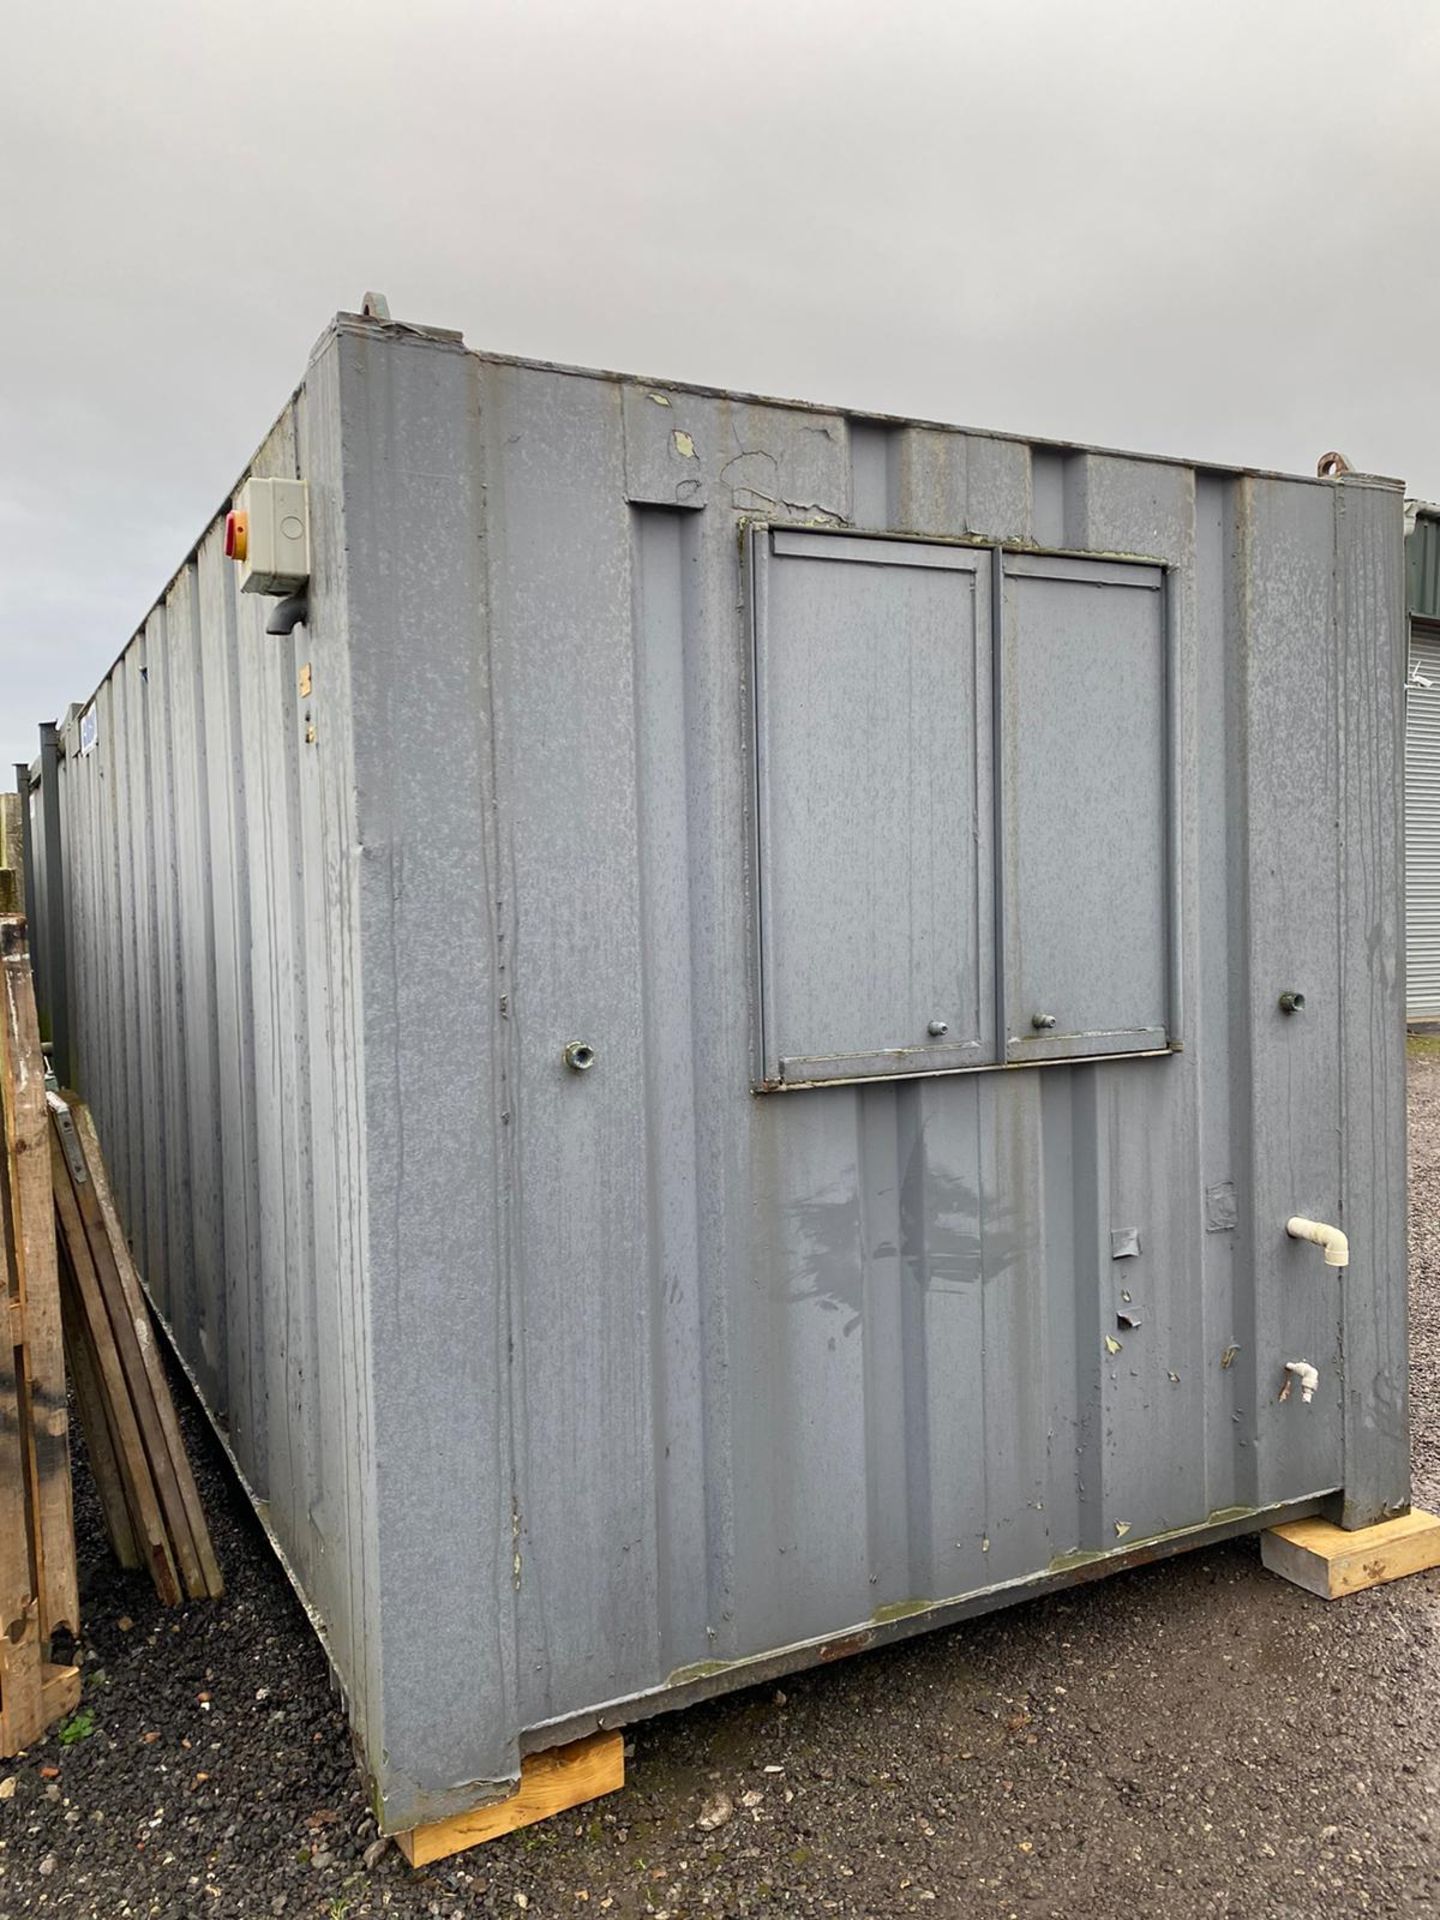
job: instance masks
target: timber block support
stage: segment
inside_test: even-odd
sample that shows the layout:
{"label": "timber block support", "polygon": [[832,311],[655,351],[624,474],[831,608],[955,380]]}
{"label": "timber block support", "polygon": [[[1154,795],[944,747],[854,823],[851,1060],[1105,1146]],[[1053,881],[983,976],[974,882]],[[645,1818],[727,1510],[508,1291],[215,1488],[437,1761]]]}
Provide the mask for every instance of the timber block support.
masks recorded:
{"label": "timber block support", "polygon": [[1416,1509],[1407,1514],[1366,1527],[1349,1531],[1321,1518],[1305,1518],[1267,1530],[1260,1539],[1264,1567],[1329,1601],[1418,1572],[1440,1567],[1440,1517]]}
{"label": "timber block support", "polygon": [[576,1807],[624,1786],[623,1735],[618,1731],[601,1731],[569,1744],[523,1756],[518,1790],[504,1800],[394,1835],[397,1844],[412,1867],[420,1867]]}

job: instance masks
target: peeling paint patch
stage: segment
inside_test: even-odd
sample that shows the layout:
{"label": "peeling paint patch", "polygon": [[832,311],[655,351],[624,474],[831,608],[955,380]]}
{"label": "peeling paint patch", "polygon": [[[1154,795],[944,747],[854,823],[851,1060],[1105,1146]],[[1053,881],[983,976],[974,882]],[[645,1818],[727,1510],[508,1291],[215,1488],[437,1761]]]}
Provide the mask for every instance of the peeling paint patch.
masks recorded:
{"label": "peeling paint patch", "polygon": [[1233,1182],[1227,1181],[1205,1188],[1205,1231],[1217,1232],[1234,1230],[1237,1224],[1237,1209],[1236,1190]]}
{"label": "peeling paint patch", "polygon": [[1138,1257],[1141,1251],[1140,1232],[1135,1228],[1120,1228],[1111,1231],[1111,1258],[1115,1260]]}
{"label": "peeling paint patch", "polygon": [[724,1673],[740,1663],[726,1660],[709,1660],[692,1663],[676,1669],[667,1676],[665,1684],[667,1688],[682,1686],[691,1682]]}
{"label": "peeling paint patch", "polygon": [[737,511],[764,515],[774,512],[803,515],[803,524],[821,526],[845,524],[845,515],[815,502],[783,499],[748,488],[739,487],[732,490],[732,504]]}
{"label": "peeling paint patch", "polygon": [[876,1610],[872,1617],[877,1626],[893,1621],[913,1617],[929,1610],[936,1603],[924,1600],[911,1600],[890,1604]]}
{"label": "peeling paint patch", "polygon": [[658,392],[652,391],[647,395],[649,399],[656,404],[663,407],[670,407],[672,404],[668,396]]}
{"label": "peeling paint patch", "polygon": [[684,458],[693,459],[697,457],[695,444],[691,435],[683,430],[677,428],[672,435],[673,443],[677,452]]}

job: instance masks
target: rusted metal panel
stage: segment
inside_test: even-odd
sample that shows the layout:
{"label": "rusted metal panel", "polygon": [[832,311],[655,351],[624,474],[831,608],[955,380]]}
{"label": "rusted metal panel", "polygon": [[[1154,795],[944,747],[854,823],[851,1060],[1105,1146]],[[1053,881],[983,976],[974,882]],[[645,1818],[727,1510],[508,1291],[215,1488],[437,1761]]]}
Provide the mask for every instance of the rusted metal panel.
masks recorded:
{"label": "rusted metal panel", "polygon": [[[213,525],[93,700],[66,723],[59,766],[68,985],[79,1080],[98,1116],[136,1253],[330,1644],[391,1827],[443,1818],[516,1778],[521,1750],[868,1644],[1330,1500],[1364,1520],[1406,1499],[1398,788],[1402,497],[1389,482],[1256,476],[472,355],[456,337],[341,316],[251,471],[308,480],[314,557],[308,623],[280,638],[236,585]],[[1006,648],[1003,589],[1060,572],[1096,599],[1059,627],[1096,669],[1029,699],[1057,651]],[[1032,963],[1091,983],[1076,1029],[1006,1049],[1010,1003],[1030,1017]],[[1283,1229],[1297,1211],[1345,1226],[1353,1251],[1345,1282]],[[1006,826],[1040,803],[1071,852],[1047,876]],[[1075,1058],[1113,986],[1105,1033],[1156,1039],[1127,1057]],[[1133,581],[1158,618],[1122,632],[1095,610]],[[762,625],[780,567],[825,585]],[[1320,1370],[1314,1403],[1278,1398],[1291,1359]],[[1100,872],[1135,951],[1110,965]]]}

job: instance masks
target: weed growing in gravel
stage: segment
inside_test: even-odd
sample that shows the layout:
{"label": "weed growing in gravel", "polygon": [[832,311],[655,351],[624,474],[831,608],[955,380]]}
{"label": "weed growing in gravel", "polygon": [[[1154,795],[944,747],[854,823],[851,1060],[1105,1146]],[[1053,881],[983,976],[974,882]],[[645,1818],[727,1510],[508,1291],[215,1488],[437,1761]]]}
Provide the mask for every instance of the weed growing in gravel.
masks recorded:
{"label": "weed growing in gravel", "polygon": [[72,1746],[89,1737],[95,1730],[95,1715],[93,1710],[88,1708],[80,1708],[61,1725],[58,1734],[59,1743],[66,1747]]}

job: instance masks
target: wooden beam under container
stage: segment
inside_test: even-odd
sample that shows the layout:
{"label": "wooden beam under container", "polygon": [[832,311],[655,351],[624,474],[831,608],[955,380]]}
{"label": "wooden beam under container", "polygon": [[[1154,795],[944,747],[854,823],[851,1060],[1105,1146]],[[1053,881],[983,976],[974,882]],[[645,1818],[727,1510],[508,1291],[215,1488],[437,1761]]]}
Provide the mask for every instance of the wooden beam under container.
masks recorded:
{"label": "wooden beam under container", "polygon": [[563,1746],[523,1756],[517,1791],[505,1800],[395,1835],[398,1846],[412,1867],[420,1867],[574,1808],[624,1786],[624,1741],[620,1731],[600,1731]]}

